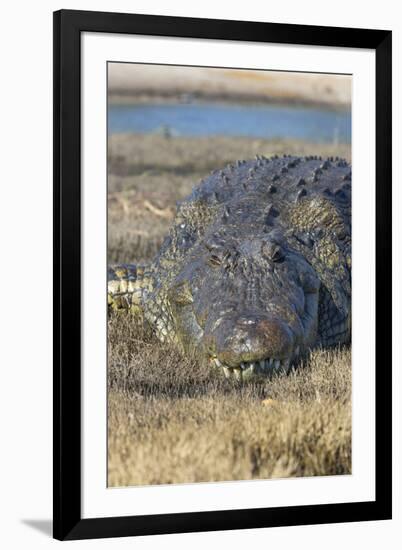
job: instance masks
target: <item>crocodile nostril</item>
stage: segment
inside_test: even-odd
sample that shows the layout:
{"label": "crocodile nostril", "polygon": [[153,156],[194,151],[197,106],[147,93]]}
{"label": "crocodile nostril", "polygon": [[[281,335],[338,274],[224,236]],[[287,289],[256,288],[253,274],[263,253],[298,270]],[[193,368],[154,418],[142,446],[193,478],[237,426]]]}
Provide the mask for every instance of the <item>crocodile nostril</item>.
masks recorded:
{"label": "crocodile nostril", "polygon": [[240,316],[236,319],[228,319],[220,324],[214,332],[213,338],[216,344],[216,354],[222,364],[230,366],[240,365],[244,362],[251,362],[264,360],[268,358],[283,359],[291,357],[294,344],[294,337],[292,331],[285,323],[278,319],[251,314]]}
{"label": "crocodile nostril", "polygon": [[269,345],[270,350],[277,352],[277,355],[281,355],[286,354],[288,350],[292,348],[292,337],[290,329],[283,323],[279,321],[268,319],[261,319],[256,325],[256,331],[259,337],[266,341],[267,345]]}
{"label": "crocodile nostril", "polygon": [[257,322],[257,319],[242,318],[244,319],[239,319],[239,324],[244,325],[256,325],[258,321]]}

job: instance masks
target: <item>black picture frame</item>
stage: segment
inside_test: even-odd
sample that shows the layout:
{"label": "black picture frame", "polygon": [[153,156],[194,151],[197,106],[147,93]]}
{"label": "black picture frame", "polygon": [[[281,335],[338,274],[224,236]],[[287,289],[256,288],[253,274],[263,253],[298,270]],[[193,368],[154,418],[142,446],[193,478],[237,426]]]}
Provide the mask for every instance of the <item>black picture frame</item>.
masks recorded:
{"label": "black picture frame", "polygon": [[[55,538],[62,540],[267,527],[390,519],[392,511],[391,382],[391,154],[392,125],[391,110],[391,74],[392,36],[390,31],[203,19],[112,13],[62,10],[54,13],[54,516],[53,533]],[[375,444],[376,494],[375,501],[334,504],[297,506],[188,513],[83,519],[81,513],[81,202],[80,172],[81,168],[81,108],[80,104],[81,84],[80,40],[82,32],[134,34],[162,36],[372,49],[376,56],[376,346],[376,439]]]}

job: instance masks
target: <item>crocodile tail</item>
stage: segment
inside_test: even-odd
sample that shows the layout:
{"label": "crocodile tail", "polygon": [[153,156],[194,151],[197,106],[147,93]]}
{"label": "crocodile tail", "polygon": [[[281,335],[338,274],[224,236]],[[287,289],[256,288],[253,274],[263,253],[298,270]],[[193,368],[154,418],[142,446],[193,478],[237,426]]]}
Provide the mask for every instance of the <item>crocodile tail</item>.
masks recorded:
{"label": "crocodile tail", "polygon": [[121,264],[108,267],[108,310],[125,310],[134,313],[142,313],[144,301],[151,286],[151,280],[148,268],[131,264]]}

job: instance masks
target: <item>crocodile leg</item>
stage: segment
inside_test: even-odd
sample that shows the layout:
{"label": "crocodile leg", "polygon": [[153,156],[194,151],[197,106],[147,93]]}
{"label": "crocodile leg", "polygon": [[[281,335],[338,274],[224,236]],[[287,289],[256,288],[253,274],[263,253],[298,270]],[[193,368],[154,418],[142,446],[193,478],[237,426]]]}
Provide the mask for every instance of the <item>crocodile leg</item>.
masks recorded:
{"label": "crocodile leg", "polygon": [[151,287],[150,273],[147,267],[130,264],[121,264],[108,267],[108,310],[125,310],[135,314],[142,313],[144,300]]}

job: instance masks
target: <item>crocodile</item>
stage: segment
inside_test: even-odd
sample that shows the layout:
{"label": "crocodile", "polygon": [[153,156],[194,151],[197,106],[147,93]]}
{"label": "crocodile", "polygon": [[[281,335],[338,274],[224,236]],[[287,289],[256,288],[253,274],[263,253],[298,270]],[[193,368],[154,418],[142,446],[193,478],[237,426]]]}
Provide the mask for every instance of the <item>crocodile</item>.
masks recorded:
{"label": "crocodile", "polygon": [[268,158],[258,155],[255,159],[238,161],[213,172],[194,187],[190,195],[178,204],[174,222],[155,259],[147,267],[127,264],[108,267],[108,310],[126,310],[140,315],[150,324],[158,338],[178,346],[186,353],[194,353],[198,360],[218,368],[229,378],[245,380],[282,371],[287,372],[313,348],[349,344],[351,339],[351,165],[344,159],[336,157],[323,158],[316,156],[299,157],[287,155]]}

